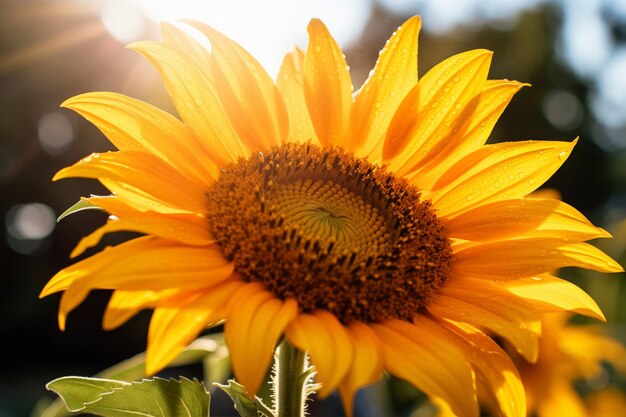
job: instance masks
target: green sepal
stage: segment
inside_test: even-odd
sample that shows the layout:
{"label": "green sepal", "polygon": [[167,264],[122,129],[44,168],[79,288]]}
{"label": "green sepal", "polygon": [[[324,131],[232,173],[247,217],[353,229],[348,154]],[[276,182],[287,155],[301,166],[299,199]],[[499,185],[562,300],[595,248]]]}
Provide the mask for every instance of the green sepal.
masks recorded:
{"label": "green sepal", "polygon": [[120,388],[130,383],[108,379],[69,376],[56,379],[45,385],[47,389],[54,392],[60,396],[69,411],[74,412],[85,409],[85,403],[97,401],[101,395],[112,391],[116,388]]}
{"label": "green sepal", "polygon": [[64,218],[74,213],[85,210],[92,209],[98,210],[102,210],[101,208],[89,202],[87,199],[82,198],[78,202],[73,205],[66,210],[57,218],[57,222],[60,222]]}
{"label": "green sepal", "polygon": [[234,404],[234,408],[237,410],[241,417],[257,417],[265,415],[268,417],[272,417],[273,413],[268,415],[266,409],[268,408],[263,405],[261,411],[258,406],[259,399],[256,401],[250,399],[244,386],[238,383],[234,379],[229,379],[226,385],[216,383],[212,384],[224,391],[232,400]]}
{"label": "green sepal", "polygon": [[[210,395],[199,381],[195,379],[193,381],[182,377],[180,381],[173,379],[166,380],[161,378],[145,379],[140,382],[121,382],[122,386],[114,387],[111,391],[97,394],[97,399],[84,403],[82,408],[74,410],[106,417],[126,417],[140,415],[146,417],[179,416],[194,417],[209,417]],[[93,382],[94,378],[84,378],[89,383]],[[93,397],[94,393],[85,394],[81,391],[82,395]],[[57,389],[63,390],[66,386],[57,385]],[[102,389],[101,385],[95,384],[96,390]],[[64,398],[65,392],[56,392]]]}

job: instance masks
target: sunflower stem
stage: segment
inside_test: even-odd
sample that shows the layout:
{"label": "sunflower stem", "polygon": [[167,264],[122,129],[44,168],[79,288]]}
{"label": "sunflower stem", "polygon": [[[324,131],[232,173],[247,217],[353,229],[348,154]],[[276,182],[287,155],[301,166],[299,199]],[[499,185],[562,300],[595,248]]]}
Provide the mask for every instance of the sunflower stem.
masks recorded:
{"label": "sunflower stem", "polygon": [[275,417],[304,417],[305,403],[307,396],[306,388],[309,378],[307,358],[306,353],[295,348],[285,339],[281,343],[278,350],[274,377],[273,379],[275,399]]}

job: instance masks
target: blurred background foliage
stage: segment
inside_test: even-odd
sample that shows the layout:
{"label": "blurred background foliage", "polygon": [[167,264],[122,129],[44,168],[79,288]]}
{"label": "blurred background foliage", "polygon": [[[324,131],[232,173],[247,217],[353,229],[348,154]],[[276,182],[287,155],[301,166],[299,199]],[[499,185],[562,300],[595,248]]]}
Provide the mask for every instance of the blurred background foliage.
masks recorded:
{"label": "blurred background foliage", "polygon": [[[452,54],[475,48],[486,48],[495,52],[489,78],[509,78],[533,84],[521,91],[514,99],[496,127],[490,141],[534,139],[569,140],[581,138],[570,159],[545,186],[558,190],[563,198],[616,237],[596,244],[623,264],[626,241],[626,6],[625,0],[461,0],[383,0],[253,1],[181,0],[173,3],[163,0],[0,0],[0,244],[1,274],[0,299],[4,353],[0,358],[0,417],[28,415],[38,397],[46,395],[44,383],[64,375],[90,375],[144,350],[149,312],[142,313],[120,329],[108,333],[99,329],[99,321],[109,293],[96,292],[70,316],[67,332],[60,332],[55,321],[59,297],[38,300],[38,293],[54,272],[71,263],[67,256],[80,237],[105,222],[104,214],[87,211],[58,223],[54,219],[81,196],[106,192],[94,181],[73,179],[57,184],[50,181],[55,172],[88,154],[113,149],[101,133],[74,113],[58,108],[61,101],[78,93],[100,90],[122,92],[173,112],[173,107],[155,71],[139,56],[123,47],[128,41],[159,38],[157,21],[190,17],[210,23],[244,45],[275,75],[282,55],[294,44],[306,47],[306,24],[311,17],[321,17],[344,48],[356,88],[364,81],[386,39],[409,15],[420,14],[423,18],[419,60],[420,74]],[[623,275],[608,276],[579,270],[563,270],[560,275],[579,284],[593,296],[608,317],[607,331],[622,342],[626,342],[626,308]],[[418,394],[400,381],[391,381],[393,396],[380,387],[360,393],[356,413],[378,416],[384,403],[398,415],[408,415],[421,400]],[[624,379],[614,376],[605,383],[624,391]],[[317,405],[319,415],[338,414],[331,406]],[[105,245],[128,238],[121,233],[106,238]]]}

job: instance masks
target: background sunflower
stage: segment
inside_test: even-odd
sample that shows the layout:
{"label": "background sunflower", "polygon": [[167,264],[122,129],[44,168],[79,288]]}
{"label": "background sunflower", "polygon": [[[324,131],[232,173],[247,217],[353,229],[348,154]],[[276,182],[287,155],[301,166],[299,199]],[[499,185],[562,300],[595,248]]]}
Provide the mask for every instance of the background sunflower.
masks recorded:
{"label": "background sunflower", "polygon": [[[83,232],[105,222],[96,212],[77,217],[70,223],[60,223],[53,235],[54,216],[73,203],[75,196],[97,192],[92,181],[72,180],[63,184],[63,193],[49,182],[54,172],[93,150],[106,151],[110,146],[96,130],[72,114],[58,110],[58,104],[69,95],[97,89],[116,91],[148,101],[172,112],[172,108],[156,74],[140,58],[122,48],[127,41],[149,37],[158,38],[155,25],[139,6],[130,14],[127,7],[135,2],[79,2],[67,1],[4,2],[0,11],[1,28],[0,81],[3,93],[0,99],[0,184],[3,195],[1,206],[4,238],[0,248],[4,262],[2,302],[9,351],[1,368],[14,377],[0,380],[0,415],[23,415],[29,412],[34,399],[44,394],[44,382],[66,373],[92,374],[143,349],[148,313],[140,316],[113,333],[102,333],[92,322],[101,312],[109,294],[97,293],[74,314],[73,323],[64,335],[55,330],[57,300],[36,301],[36,295],[50,276],[70,261],[63,261]],[[354,2],[354,40],[344,47],[356,86],[365,78],[386,38],[408,15],[423,14],[425,23],[421,38],[420,68],[425,69],[455,53],[481,46],[496,51],[490,76],[512,78],[532,83],[534,87],[518,94],[497,126],[491,141],[539,137],[547,139],[579,136],[583,137],[569,161],[547,184],[561,191],[564,200],[581,210],[595,223],[611,230],[617,239],[602,242],[602,249],[619,260],[625,240],[624,228],[612,226],[623,217],[624,155],[624,97],[619,95],[622,69],[625,65],[623,22],[626,14],[620,2],[597,2],[595,7],[575,2],[566,9],[548,2],[513,2],[506,11],[498,2],[464,2],[451,13],[443,13],[436,2]],[[626,311],[617,303],[622,286],[616,276],[594,281],[594,272],[561,273],[582,285],[598,301],[612,327],[626,322]],[[128,27],[143,27],[146,33],[124,33],[121,16],[135,16],[137,21],[124,23]],[[250,4],[235,13],[244,22],[259,11]],[[295,20],[295,10],[274,10],[273,16],[279,20]],[[128,236],[112,236],[106,243],[124,241]],[[334,32],[333,19],[319,13]],[[395,398],[391,406],[402,409],[402,400]],[[624,337],[624,327],[614,329],[617,336]],[[303,23],[298,23],[303,39],[306,35]],[[585,41],[593,42],[594,48],[584,48]],[[233,30],[215,25],[230,34]]]}

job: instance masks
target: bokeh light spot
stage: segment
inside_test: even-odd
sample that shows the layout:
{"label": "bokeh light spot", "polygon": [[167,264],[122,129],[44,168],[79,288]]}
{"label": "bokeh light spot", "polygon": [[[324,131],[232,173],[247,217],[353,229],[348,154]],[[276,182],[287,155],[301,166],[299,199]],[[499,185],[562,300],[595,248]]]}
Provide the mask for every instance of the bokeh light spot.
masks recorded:
{"label": "bokeh light spot", "polygon": [[139,9],[131,2],[118,0],[108,0],[103,3],[101,11],[101,20],[108,33],[123,44],[138,40],[143,37],[147,24],[146,19]]}
{"label": "bokeh light spot", "polygon": [[38,126],[38,131],[39,143],[44,151],[53,156],[61,154],[67,150],[71,145],[74,139],[74,131],[72,126],[68,119],[62,114],[57,112],[53,112],[44,115],[39,121]]}
{"label": "bokeh light spot", "polygon": [[5,222],[7,230],[13,237],[20,239],[40,240],[45,238],[54,230],[55,224],[55,216],[53,211],[49,206],[39,203],[30,203],[17,205],[11,208],[6,215]]}
{"label": "bokeh light spot", "polygon": [[27,204],[19,204],[12,207],[8,211],[5,217],[5,224],[7,232],[6,237],[6,241],[9,247],[17,253],[25,255],[33,255],[40,252],[45,243],[44,239],[50,235],[54,229],[56,222],[53,210],[47,205],[40,203],[31,203]]}
{"label": "bokeh light spot", "polygon": [[609,29],[603,22],[601,14],[601,5],[599,1],[573,0],[564,10],[564,22],[562,32],[562,53],[569,66],[581,77],[593,79],[606,63],[610,56],[612,47],[612,38]]}
{"label": "bokeh light spot", "polygon": [[611,58],[599,75],[596,90],[597,94],[593,95],[590,103],[593,113],[600,122],[608,127],[615,128],[626,127],[626,47],[620,47],[615,50]]}
{"label": "bokeh light spot", "polygon": [[584,113],[583,106],[579,99],[572,93],[566,90],[552,90],[545,98],[543,104],[543,113],[546,118],[555,128],[568,131],[577,128],[583,120]]}

